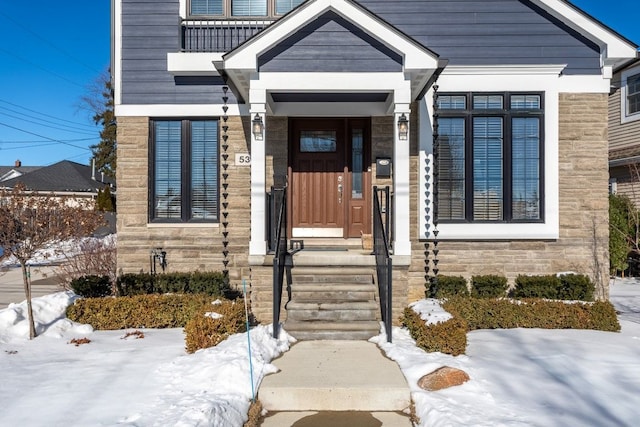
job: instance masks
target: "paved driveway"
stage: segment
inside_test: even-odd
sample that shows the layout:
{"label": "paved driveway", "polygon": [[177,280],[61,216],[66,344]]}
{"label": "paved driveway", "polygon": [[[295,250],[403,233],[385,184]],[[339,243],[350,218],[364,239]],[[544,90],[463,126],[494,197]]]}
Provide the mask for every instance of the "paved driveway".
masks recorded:
{"label": "paved driveway", "polygon": [[[22,272],[19,267],[13,267],[5,270],[0,270],[0,309],[4,309],[11,303],[19,303],[25,300]],[[60,291],[61,290],[55,278],[52,267],[48,266],[40,267],[31,267],[32,291],[32,297],[36,297]]]}

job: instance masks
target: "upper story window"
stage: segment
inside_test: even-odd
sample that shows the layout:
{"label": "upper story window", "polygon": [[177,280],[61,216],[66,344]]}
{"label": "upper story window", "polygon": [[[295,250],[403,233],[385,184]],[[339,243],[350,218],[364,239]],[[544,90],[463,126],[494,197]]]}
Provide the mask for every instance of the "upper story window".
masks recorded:
{"label": "upper story window", "polygon": [[543,218],[543,120],[542,95],[509,93],[493,94],[472,93],[468,94],[441,94],[437,99],[439,136],[438,155],[438,210],[439,220],[446,222],[541,222]]}
{"label": "upper story window", "polygon": [[635,67],[622,72],[621,79],[621,88],[620,92],[621,98],[621,122],[624,123],[637,120],[640,120],[640,67]]}
{"label": "upper story window", "polygon": [[260,17],[279,16],[285,14],[303,2],[305,0],[190,0],[190,16],[213,16],[236,17]]}
{"label": "upper story window", "polygon": [[627,104],[627,112],[629,115],[636,114],[640,112],[640,73],[635,75],[631,76],[627,79],[627,92],[626,96]]}

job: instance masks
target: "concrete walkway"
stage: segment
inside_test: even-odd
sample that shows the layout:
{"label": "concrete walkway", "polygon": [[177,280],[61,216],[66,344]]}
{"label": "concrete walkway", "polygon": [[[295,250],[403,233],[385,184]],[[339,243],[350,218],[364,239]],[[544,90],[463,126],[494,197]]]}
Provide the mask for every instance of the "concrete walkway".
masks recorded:
{"label": "concrete walkway", "polygon": [[[20,267],[12,267],[5,270],[0,270],[0,309],[5,309],[10,303],[19,303],[25,300],[24,286],[23,282],[22,271]],[[61,290],[55,278],[54,268],[50,266],[40,266],[36,267],[31,267],[32,293],[32,297],[37,297],[57,292]]]}
{"label": "concrete walkway", "polygon": [[280,358],[272,362],[281,370],[264,378],[257,396],[268,413],[262,427],[311,426],[379,426],[410,427],[411,423],[406,413],[410,406],[410,391],[403,375],[396,363],[386,358],[375,344],[366,341],[322,340],[318,341],[303,341],[295,344]]}

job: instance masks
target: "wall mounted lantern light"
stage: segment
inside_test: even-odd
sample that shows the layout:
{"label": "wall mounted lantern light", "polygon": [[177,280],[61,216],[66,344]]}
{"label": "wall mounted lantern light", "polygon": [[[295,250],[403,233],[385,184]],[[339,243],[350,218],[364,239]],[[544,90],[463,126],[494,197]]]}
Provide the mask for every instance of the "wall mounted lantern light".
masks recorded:
{"label": "wall mounted lantern light", "polygon": [[257,113],[252,121],[252,132],[254,136],[255,140],[263,140],[264,124],[261,116]]}
{"label": "wall mounted lantern light", "polygon": [[408,138],[408,120],[405,114],[403,112],[402,114],[398,119],[397,125],[398,127],[398,136],[399,140],[407,140]]}

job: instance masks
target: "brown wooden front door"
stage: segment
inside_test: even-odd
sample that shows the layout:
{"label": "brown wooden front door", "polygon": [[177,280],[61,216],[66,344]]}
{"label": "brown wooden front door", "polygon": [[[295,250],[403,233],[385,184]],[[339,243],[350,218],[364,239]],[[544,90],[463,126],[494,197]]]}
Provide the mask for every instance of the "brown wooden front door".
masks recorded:
{"label": "brown wooden front door", "polygon": [[293,237],[358,237],[363,233],[370,234],[370,196],[371,180],[368,160],[370,123],[368,119],[326,119],[291,119],[290,134],[291,152],[290,165],[290,217]]}

